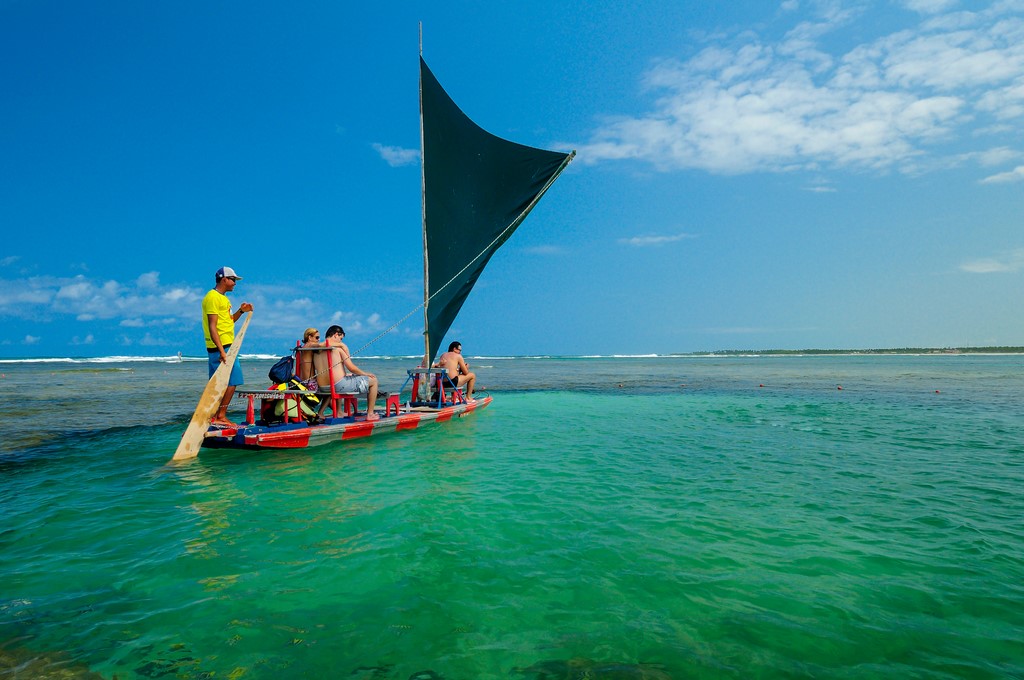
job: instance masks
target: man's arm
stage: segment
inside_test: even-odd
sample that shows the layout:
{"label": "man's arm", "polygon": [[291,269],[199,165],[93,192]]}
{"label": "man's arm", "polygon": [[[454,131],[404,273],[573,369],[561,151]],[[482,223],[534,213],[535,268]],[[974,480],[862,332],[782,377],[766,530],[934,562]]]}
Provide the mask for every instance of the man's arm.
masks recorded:
{"label": "man's arm", "polygon": [[210,334],[211,339],[220,353],[220,360],[222,363],[226,362],[226,353],[225,353],[217,326],[218,316],[217,314],[208,314],[207,317]]}

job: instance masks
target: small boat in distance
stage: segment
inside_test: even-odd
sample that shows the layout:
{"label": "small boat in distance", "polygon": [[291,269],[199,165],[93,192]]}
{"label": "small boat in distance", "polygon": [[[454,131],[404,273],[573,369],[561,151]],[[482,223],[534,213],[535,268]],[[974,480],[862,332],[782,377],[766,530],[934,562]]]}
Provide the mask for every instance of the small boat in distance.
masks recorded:
{"label": "small boat in distance", "polygon": [[[248,400],[247,419],[239,428],[209,429],[202,441],[202,447],[244,449],[303,448],[321,444],[419,428],[423,425],[463,417],[492,403],[490,395],[467,401],[458,390],[446,390],[441,383],[442,369],[431,368],[445,335],[492,255],[506,242],[575,155],[534,148],[511,142],[488,133],[466,116],[443,89],[420,55],[420,98],[424,272],[424,353],[421,365],[408,371],[408,379],[399,391],[385,396],[385,411],[379,419],[370,421],[358,413],[354,395],[317,392],[316,397],[329,401],[329,416],[319,419],[303,413],[301,401],[314,393],[297,390],[236,390],[236,396]],[[283,422],[270,422],[259,414],[268,409],[255,407],[257,398],[265,403],[283,399]],[[298,347],[295,365],[300,363]]]}

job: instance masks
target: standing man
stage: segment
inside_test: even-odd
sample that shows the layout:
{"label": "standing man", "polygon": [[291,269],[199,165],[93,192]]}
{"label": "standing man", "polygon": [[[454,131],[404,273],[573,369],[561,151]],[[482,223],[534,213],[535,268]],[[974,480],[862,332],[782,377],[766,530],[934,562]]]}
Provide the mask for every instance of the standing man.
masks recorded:
{"label": "standing man", "polygon": [[[219,366],[227,361],[227,353],[234,339],[234,324],[244,313],[253,311],[253,306],[248,302],[243,302],[235,312],[231,313],[231,304],[226,294],[234,290],[237,281],[242,280],[231,267],[221,267],[215,274],[215,287],[207,293],[202,302],[203,327],[209,363],[209,374],[211,378]],[[239,427],[227,418],[227,409],[237,386],[244,383],[240,363],[236,360],[232,368],[227,389],[217,412],[211,420],[212,425],[224,427]]]}

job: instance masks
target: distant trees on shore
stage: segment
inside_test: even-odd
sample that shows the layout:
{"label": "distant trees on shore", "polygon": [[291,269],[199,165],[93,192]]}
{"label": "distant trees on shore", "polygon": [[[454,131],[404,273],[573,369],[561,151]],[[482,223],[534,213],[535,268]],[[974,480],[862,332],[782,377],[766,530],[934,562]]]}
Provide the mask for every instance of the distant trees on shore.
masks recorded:
{"label": "distant trees on shore", "polygon": [[990,347],[921,348],[908,347],[902,348],[874,349],[808,349],[794,350],[778,349],[756,350],[726,350],[678,353],[679,356],[703,356],[722,355],[726,356],[745,355],[825,355],[918,354],[1024,354],[1024,346],[994,346]]}

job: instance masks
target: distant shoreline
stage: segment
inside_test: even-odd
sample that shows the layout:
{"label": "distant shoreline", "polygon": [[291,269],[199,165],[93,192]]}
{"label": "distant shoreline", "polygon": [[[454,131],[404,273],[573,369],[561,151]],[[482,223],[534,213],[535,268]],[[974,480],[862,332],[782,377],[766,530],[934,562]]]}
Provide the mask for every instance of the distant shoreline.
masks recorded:
{"label": "distant shoreline", "polygon": [[929,348],[918,348],[864,349],[811,349],[793,350],[779,349],[757,350],[723,350],[712,352],[695,352],[674,354],[668,356],[695,356],[780,355],[935,355],[984,354],[996,354],[1003,355],[1024,354],[1024,346],[994,346],[989,347]]}

